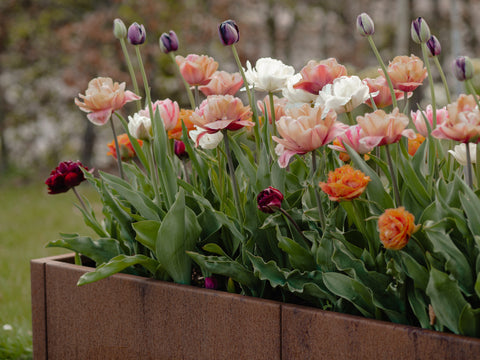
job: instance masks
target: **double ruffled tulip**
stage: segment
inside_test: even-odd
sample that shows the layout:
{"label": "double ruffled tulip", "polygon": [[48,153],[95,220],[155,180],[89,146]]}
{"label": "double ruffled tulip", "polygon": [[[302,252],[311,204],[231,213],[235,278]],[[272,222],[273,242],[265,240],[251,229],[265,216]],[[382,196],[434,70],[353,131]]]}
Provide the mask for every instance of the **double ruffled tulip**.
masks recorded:
{"label": "double ruffled tulip", "polygon": [[113,112],[122,108],[127,103],[141,98],[130,91],[125,91],[125,83],[120,84],[107,77],[98,77],[89,82],[85,95],[79,94],[79,98],[82,100],[75,98],[75,104],[83,111],[87,113],[87,117],[94,125],[104,125],[110,118]]}
{"label": "double ruffled tulip", "polygon": [[362,171],[353,169],[350,165],[345,165],[330,172],[329,173],[327,182],[320,182],[319,185],[322,190],[326,193],[331,201],[347,201],[359,197],[365,190],[368,184],[371,180],[370,177],[365,175]]}
{"label": "double ruffled tulip", "polygon": [[177,64],[178,64],[180,72],[183,77],[188,84],[192,86],[198,86],[207,85],[211,79],[213,75],[217,70],[218,64],[213,58],[205,55],[190,54],[186,57],[178,55],[175,58]]}
{"label": "double ruffled tulip", "polygon": [[408,139],[408,151],[409,155],[414,156],[418,149],[425,140],[425,137],[422,135],[418,133],[415,137],[416,138]]}
{"label": "double ruffled tulip", "polygon": [[265,213],[272,213],[281,208],[281,204],[284,198],[283,194],[277,189],[271,186],[267,188],[260,192],[257,196],[257,205],[259,210]]}
{"label": "double ruffled tulip", "polygon": [[179,115],[178,118],[177,123],[174,128],[170,129],[168,132],[168,137],[172,139],[180,140],[182,136],[183,130],[182,123],[184,124],[186,128],[188,133],[195,128],[195,127],[190,118],[194,111],[195,110],[185,109],[180,109]]}
{"label": "double ruffled tulip", "polygon": [[282,61],[268,57],[258,59],[254,68],[248,60],[246,63],[247,69],[245,72],[246,79],[249,85],[254,87],[256,90],[268,92],[276,92],[282,90],[286,85],[287,80],[296,72],[292,66],[285,65]]}
{"label": "double ruffled tulip", "polygon": [[309,104],[305,104],[298,108],[291,108],[286,110],[286,115],[281,118],[277,121],[277,131],[283,138],[272,137],[278,144],[275,150],[279,157],[278,162],[281,167],[286,167],[291,157],[296,154],[305,154],[329,143],[336,137],[340,135],[347,126],[336,120],[337,116],[333,110],[328,112],[323,116],[324,109],[320,105],[312,108]]}
{"label": "double ruffled tulip", "polygon": [[210,82],[206,85],[199,87],[199,89],[205,96],[214,95],[235,95],[243,85],[243,80],[241,74],[237,72],[232,74],[225,71],[216,71],[211,78]]}
{"label": "double ruffled tulip", "polygon": [[478,142],[480,137],[480,112],[476,104],[475,98],[471,95],[461,94],[457,101],[457,102],[447,105],[448,117],[445,121],[432,131],[432,136],[442,139],[450,139],[464,143],[473,142]]}
{"label": "double ruffled tulip", "polygon": [[85,180],[84,174],[81,168],[83,168],[88,171],[88,167],[87,169],[80,161],[72,162],[74,161],[65,161],[60,163],[55,169],[51,171],[50,175],[45,183],[48,187],[48,194],[57,194],[66,192],[72,188],[77,186]]}
{"label": "double ruffled tulip", "polygon": [[[177,124],[179,116],[180,109],[178,103],[167,98],[167,99],[155,101],[152,105],[153,115],[157,110],[160,116],[163,121],[165,130],[168,131],[172,130]],[[148,107],[143,110],[139,111],[139,115],[146,117],[150,117],[150,113]]]}
{"label": "double ruffled tulip", "polygon": [[414,216],[402,207],[394,209],[388,209],[378,218],[378,230],[380,234],[380,240],[386,249],[395,250],[399,250],[406,246],[411,236],[418,228],[414,222]]}
{"label": "double ruffled tulip", "polygon": [[372,151],[381,141],[381,137],[372,137],[367,135],[362,129],[360,125],[354,125],[347,128],[341,135],[337,137],[338,144],[329,145],[329,147],[335,150],[343,153],[347,153],[344,143],[350,147],[359,154],[366,154]]}
{"label": "double ruffled tulip", "polygon": [[[377,108],[384,108],[388,106],[392,105],[392,99],[389,87],[387,82],[384,76],[380,76],[374,79],[366,78],[362,82],[366,83],[369,88],[370,93],[377,95],[372,95],[373,101]],[[396,99],[400,100],[404,98],[404,92],[399,90],[394,90]],[[368,106],[373,107],[370,97],[365,102]]]}
{"label": "double ruffled tulip", "polygon": [[423,61],[415,55],[411,55],[410,57],[406,56],[397,56],[389,63],[387,71],[394,88],[406,92],[410,92],[414,90],[423,83],[424,80],[427,76],[427,70],[424,66]]}
{"label": "double ruffled tulip", "polygon": [[294,104],[310,103],[314,103],[318,96],[318,92],[314,94],[310,92],[306,91],[301,88],[295,88],[295,84],[296,84],[302,79],[302,75],[299,73],[294,75],[287,79],[286,86],[282,90],[282,94],[284,98],[288,100],[289,103]]}
{"label": "double ruffled tulip", "polygon": [[378,110],[372,113],[368,113],[363,116],[357,116],[357,123],[361,128],[365,136],[363,141],[373,143],[377,142],[378,146],[385,145],[398,142],[403,135],[409,138],[414,138],[416,133],[411,129],[406,129],[409,123],[409,118],[404,114],[399,112],[398,108],[395,108],[392,113],[388,114],[382,110]]}
{"label": "double ruffled tulip", "polygon": [[[120,156],[122,161],[127,161],[133,159],[136,155],[135,151],[131,142],[127,134],[125,133],[118,136],[117,140],[119,147]],[[108,143],[107,145],[109,149],[108,155],[112,156],[117,160],[117,153],[113,139],[112,142]],[[142,140],[136,140],[141,147],[143,144]]]}
{"label": "double ruffled tulip", "polygon": [[[277,120],[281,118],[281,117],[285,115],[285,109],[288,102],[287,98],[278,98],[277,96],[273,96],[274,110],[275,119]],[[263,115],[264,114],[268,119],[269,123],[272,123],[272,118],[270,101],[268,94],[263,100],[257,100],[257,106]]]}
{"label": "double ruffled tulip", "polygon": [[348,75],[345,67],[337,62],[335,57],[320,61],[310,60],[307,64],[300,72],[302,79],[294,85],[294,89],[301,89],[317,96],[320,90],[321,91],[325,85],[330,84],[337,78]]}
{"label": "double ruffled tulip", "polygon": [[[427,137],[428,135],[428,130],[427,125],[425,120],[426,118],[432,130],[433,128],[433,109],[431,105],[427,105],[426,110],[424,111],[418,110],[415,112],[411,111],[411,117],[416,129],[422,136]],[[441,126],[448,118],[448,110],[444,107],[440,109],[436,109],[436,125]]]}

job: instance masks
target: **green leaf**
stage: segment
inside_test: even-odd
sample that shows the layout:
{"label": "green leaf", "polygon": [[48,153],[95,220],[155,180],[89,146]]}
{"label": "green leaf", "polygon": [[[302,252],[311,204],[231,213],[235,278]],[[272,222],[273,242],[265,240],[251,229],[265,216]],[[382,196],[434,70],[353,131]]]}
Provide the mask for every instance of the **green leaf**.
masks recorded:
{"label": "green leaf", "polygon": [[227,257],[227,256],[223,250],[218,244],[212,243],[208,243],[202,247],[202,249],[208,252],[216,254],[222,256]]}
{"label": "green leaf", "polygon": [[430,271],[430,275],[428,284],[426,290],[427,295],[430,297],[432,306],[439,322],[450,329],[453,333],[460,334],[459,324],[459,320],[464,308],[467,303],[459,289],[457,281],[453,280],[446,274],[432,267]]}
{"label": "green leaf", "polygon": [[173,205],[161,223],[157,236],[155,246],[155,250],[157,257],[164,268],[176,283],[189,284],[191,280],[191,261],[190,257],[186,255],[186,251],[191,251],[193,250],[201,232],[201,228],[194,212],[185,205],[185,194],[183,189],[180,189]]}
{"label": "green leaf", "polygon": [[287,253],[292,266],[292,267],[301,271],[310,271],[317,270],[317,266],[313,254],[308,250],[293,240],[287,237],[281,235],[281,233],[277,226],[277,233],[278,247]]}
{"label": "green leaf", "polygon": [[117,240],[109,238],[101,238],[97,240],[93,240],[89,237],[85,236],[80,236],[77,234],[69,234],[61,233],[62,239],[48,243],[47,247],[59,247],[71,250],[84,255],[93,260],[98,265],[107,262],[112,258],[123,253],[119,243]]}
{"label": "green leaf", "polygon": [[161,222],[153,220],[145,220],[141,221],[131,224],[136,233],[136,240],[142,244],[153,252],[155,252],[155,245],[159,229],[160,229]]}
{"label": "green leaf", "polygon": [[134,256],[119,255],[108,262],[98,267],[92,272],[88,272],[81,276],[77,284],[79,286],[95,282],[120,272],[129,267],[136,265],[140,265],[147,269],[150,273],[155,274],[159,266],[158,262],[150,258],[143,255],[132,255]]}
{"label": "green leaf", "polygon": [[467,303],[464,307],[459,320],[459,327],[460,333],[469,336],[476,337],[480,336],[480,309],[472,309],[471,305]]}

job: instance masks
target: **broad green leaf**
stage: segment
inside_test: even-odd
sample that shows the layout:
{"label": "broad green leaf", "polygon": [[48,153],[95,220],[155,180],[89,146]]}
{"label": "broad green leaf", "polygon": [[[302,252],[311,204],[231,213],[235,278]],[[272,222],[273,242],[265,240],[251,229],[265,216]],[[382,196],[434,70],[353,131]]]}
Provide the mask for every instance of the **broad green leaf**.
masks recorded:
{"label": "broad green leaf", "polygon": [[227,256],[223,250],[218,244],[212,243],[208,243],[202,247],[202,249],[208,252],[216,254],[222,256],[227,257]]}
{"label": "broad green leaf", "polygon": [[155,253],[155,245],[157,237],[161,222],[153,220],[145,220],[141,221],[131,224],[136,233],[136,240]]}
{"label": "broad green leaf", "polygon": [[131,266],[136,265],[140,265],[147,269],[153,276],[159,267],[159,263],[152,259],[143,255],[132,255],[134,256],[119,255],[108,262],[96,268],[94,271],[86,273],[81,276],[77,284],[79,286],[87,284],[103,279],[112,275],[120,272]]}
{"label": "broad green leaf", "polygon": [[472,309],[472,307],[468,302],[464,307],[459,320],[459,330],[461,334],[473,337],[477,337],[480,336],[480,309]]}
{"label": "broad green leaf", "polygon": [[293,240],[287,237],[281,235],[279,228],[277,226],[277,233],[278,247],[279,247],[288,254],[289,259],[293,268],[302,271],[310,271],[317,270],[317,266],[313,254],[308,250]]}
{"label": "broad green leaf", "polygon": [[122,254],[123,252],[118,241],[110,238],[101,238],[97,240],[93,240],[89,237],[85,236],[80,236],[77,234],[67,234],[61,233],[62,239],[48,243],[47,247],[59,247],[71,250],[84,255],[93,260],[97,265],[97,266],[108,261],[118,255]]}
{"label": "broad green leaf", "polygon": [[177,195],[174,203],[161,223],[156,239],[155,248],[157,258],[165,269],[175,282],[185,284],[189,284],[191,280],[191,259],[185,252],[194,250],[197,241],[201,232],[201,228],[194,212],[185,205],[185,194],[182,188]]}
{"label": "broad green leaf", "polygon": [[427,268],[417,262],[411,255],[404,251],[399,251],[394,254],[399,257],[399,261],[405,271],[410,278],[414,280],[415,287],[425,291],[429,278],[429,274]]}

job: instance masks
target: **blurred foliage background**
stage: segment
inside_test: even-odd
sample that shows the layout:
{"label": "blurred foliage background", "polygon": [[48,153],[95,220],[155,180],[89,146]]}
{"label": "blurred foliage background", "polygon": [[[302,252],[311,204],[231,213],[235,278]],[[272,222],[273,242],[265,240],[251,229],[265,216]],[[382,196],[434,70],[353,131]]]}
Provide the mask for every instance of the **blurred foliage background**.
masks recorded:
{"label": "blurred foliage background", "polygon": [[[419,47],[410,41],[410,23],[416,17],[423,16],[442,43],[441,61],[447,74],[451,74],[451,62],[458,55],[476,56],[480,37],[480,27],[476,26],[475,16],[480,10],[480,2],[473,0],[397,0],[356,0],[266,0],[262,1],[198,0],[1,0],[0,8],[0,175],[12,174],[26,178],[41,175],[47,176],[50,169],[65,159],[80,160],[89,167],[104,167],[112,162],[106,155],[111,130],[92,126],[73,103],[74,96],[84,92],[90,79],[97,76],[110,76],[116,81],[127,81],[127,88],[132,89],[119,44],[112,34],[113,20],[118,17],[128,26],[134,21],[146,25],[147,41],[142,50],[152,88],[152,96],[156,99],[173,98],[186,105],[187,100],[170,59],[159,50],[158,41],[159,35],[172,29],[179,35],[180,47],[177,53],[184,56],[190,53],[207,54],[219,61],[221,70],[236,71],[230,51],[221,46],[217,33],[217,26],[223,20],[234,19],[240,27],[241,37],[237,47],[243,63],[248,59],[253,63],[260,57],[271,56],[294,66],[298,72],[311,59],[334,57],[349,68],[349,74],[376,74],[377,64],[367,42],[356,33],[355,23],[358,13],[367,12],[375,22],[375,41],[385,61],[391,60],[396,55],[421,55]],[[421,90],[412,104],[422,101]],[[451,77],[451,86],[457,86]]]}

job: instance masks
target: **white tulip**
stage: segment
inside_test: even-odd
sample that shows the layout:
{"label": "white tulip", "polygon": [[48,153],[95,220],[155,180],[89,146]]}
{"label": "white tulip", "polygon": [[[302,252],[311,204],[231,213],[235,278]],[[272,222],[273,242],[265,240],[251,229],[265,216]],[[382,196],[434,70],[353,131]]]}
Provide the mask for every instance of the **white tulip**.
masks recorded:
{"label": "white tulip", "polygon": [[283,96],[287,99],[290,104],[303,103],[311,103],[315,101],[318,95],[313,94],[302,89],[295,89],[294,86],[297,83],[302,79],[302,74],[298,73],[288,78],[286,82],[286,86],[282,90]]}
{"label": "white tulip", "polygon": [[[212,134],[210,134],[204,129],[200,127],[196,127],[196,130],[191,130],[189,133],[190,138],[199,146],[204,149],[215,149],[223,139],[223,135],[220,131]],[[197,138],[202,134],[199,139]]]}
{"label": "white tulip", "polygon": [[[449,150],[448,152],[453,155],[456,160],[462,165],[465,166],[467,165],[466,150],[466,144],[464,143],[459,144],[461,145],[456,145],[453,150]],[[477,144],[473,143],[469,143],[470,154],[471,158],[471,163],[476,163],[476,156]]]}
{"label": "white tulip", "polygon": [[268,57],[258,59],[254,68],[253,69],[249,61],[246,62],[247,69],[245,72],[246,79],[249,85],[254,87],[257,90],[269,92],[274,92],[282,90],[286,85],[287,79],[291,77],[295,72],[294,67],[286,65],[281,61]]}
{"label": "white tulip", "polygon": [[132,118],[132,116],[128,116],[129,121],[128,125],[128,129],[131,135],[137,139],[143,140],[147,140],[147,141],[152,139],[152,125],[150,117],[143,116],[137,113],[136,112]]}

